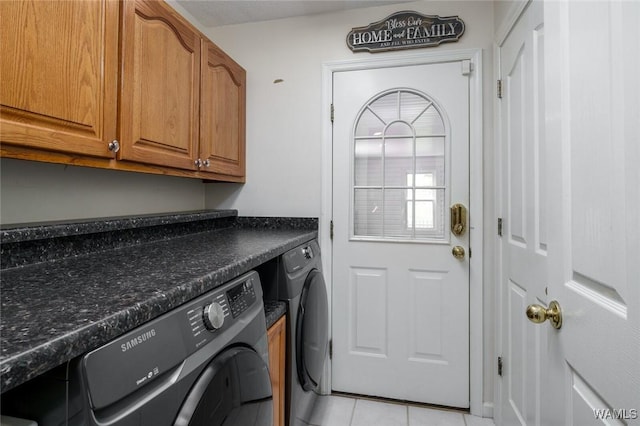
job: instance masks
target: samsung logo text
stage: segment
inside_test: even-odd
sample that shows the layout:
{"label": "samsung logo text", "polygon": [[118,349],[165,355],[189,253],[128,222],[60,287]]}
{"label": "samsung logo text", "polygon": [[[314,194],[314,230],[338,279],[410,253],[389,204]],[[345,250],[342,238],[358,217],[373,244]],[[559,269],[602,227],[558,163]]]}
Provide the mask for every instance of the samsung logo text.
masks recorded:
{"label": "samsung logo text", "polygon": [[122,353],[134,348],[139,345],[156,336],[156,332],[154,328],[150,330],[145,332],[125,342],[120,345]]}

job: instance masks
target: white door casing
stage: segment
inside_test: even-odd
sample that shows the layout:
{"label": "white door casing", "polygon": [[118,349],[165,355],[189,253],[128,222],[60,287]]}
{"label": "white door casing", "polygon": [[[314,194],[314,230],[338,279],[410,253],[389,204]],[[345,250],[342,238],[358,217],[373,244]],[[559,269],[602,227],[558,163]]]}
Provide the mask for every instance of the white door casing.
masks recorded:
{"label": "white door casing", "polygon": [[[533,89],[523,104],[536,106],[525,117],[522,140],[530,140],[532,153],[524,156],[524,170],[535,170],[533,200],[525,185],[520,193],[513,193],[512,188],[520,186],[519,177],[509,178],[516,162],[509,154],[511,143],[508,125],[521,111],[508,103],[518,95],[509,92],[508,83],[500,103],[502,126],[503,215],[512,216],[511,206],[525,199],[523,213],[541,218],[533,228],[533,246],[540,256],[546,252],[546,263],[523,257],[512,259],[509,247],[514,229],[507,222],[502,244],[502,289],[501,312],[502,342],[498,349],[504,357],[504,374],[499,383],[496,424],[501,425],[524,424],[557,425],[640,424],[640,178],[639,170],[640,110],[640,64],[637,53],[640,49],[640,2],[600,1],[596,2],[544,2],[544,26],[531,24],[531,10],[542,5],[531,2],[500,49],[503,84],[508,75],[509,39],[522,30],[532,44],[534,55],[526,55],[526,49],[515,49],[529,66]],[[556,299],[562,310],[564,323],[558,331],[547,322],[535,325],[524,320],[526,305],[535,299],[543,306]],[[526,273],[529,282],[524,290],[511,284],[511,272],[520,268]],[[510,333],[514,321],[521,335]],[[513,398],[521,398],[513,411]],[[520,259],[528,259],[528,264],[520,265]],[[542,236],[546,227],[546,246]],[[522,309],[518,318],[518,304]]]}
{"label": "white door casing", "polygon": [[[461,407],[469,407],[469,289],[469,231],[458,237],[449,232],[449,205],[458,201],[469,207],[469,106],[469,61],[343,72],[334,74],[334,103],[335,109],[333,161],[334,172],[333,321],[333,358],[332,381],[334,390]],[[432,131],[436,136],[444,131],[445,136],[421,138],[419,131],[413,148],[407,143],[414,119],[439,113],[445,126]],[[419,205],[430,208],[427,221],[420,225],[433,231],[416,230],[419,224],[411,212]],[[370,130],[366,141],[355,124],[364,120],[378,123],[381,131]],[[461,245],[468,253],[462,261],[452,257],[452,245]],[[387,159],[381,162],[363,161],[360,155],[371,155]],[[412,240],[414,234],[424,233],[425,240]],[[427,186],[433,189],[409,189],[414,184]],[[377,107],[381,104],[392,109],[386,113]],[[426,195],[431,200],[417,201]],[[398,133],[406,136],[396,140]],[[415,157],[406,156],[413,150]]]}

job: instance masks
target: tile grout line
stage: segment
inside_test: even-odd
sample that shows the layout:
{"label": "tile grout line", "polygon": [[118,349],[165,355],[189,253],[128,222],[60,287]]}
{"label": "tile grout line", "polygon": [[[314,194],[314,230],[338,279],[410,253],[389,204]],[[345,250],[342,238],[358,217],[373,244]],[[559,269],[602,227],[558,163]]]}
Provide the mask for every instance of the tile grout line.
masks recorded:
{"label": "tile grout line", "polygon": [[405,405],[406,411],[406,417],[407,421],[406,422],[407,426],[411,426],[410,423],[409,408],[409,404]]}
{"label": "tile grout line", "polygon": [[[353,404],[350,411],[350,417],[349,421],[348,426],[356,426],[355,422],[355,413],[357,406],[360,402],[366,401],[370,401],[379,404],[384,404],[384,401],[378,401],[378,402],[373,399],[360,398],[356,398],[347,396],[339,396],[339,397],[353,400]],[[425,407],[429,410],[433,410],[453,413],[457,411],[457,414],[461,416],[463,421],[461,425],[464,426],[470,426],[469,420],[470,419],[466,418],[471,416],[467,413],[463,413],[458,410],[440,410],[433,408]],[[404,406],[405,410],[406,426],[412,426],[411,418],[411,414],[410,410],[413,405],[408,403],[395,404]],[[315,426],[317,425],[309,423],[309,426]],[[495,426],[495,422],[492,422],[494,426]],[[457,421],[456,424],[460,424]]]}
{"label": "tile grout line", "polygon": [[352,426],[353,424],[353,420],[355,415],[355,411],[356,405],[358,401],[358,399],[354,399],[354,402],[353,407],[351,413],[351,417],[349,422],[349,426]]}

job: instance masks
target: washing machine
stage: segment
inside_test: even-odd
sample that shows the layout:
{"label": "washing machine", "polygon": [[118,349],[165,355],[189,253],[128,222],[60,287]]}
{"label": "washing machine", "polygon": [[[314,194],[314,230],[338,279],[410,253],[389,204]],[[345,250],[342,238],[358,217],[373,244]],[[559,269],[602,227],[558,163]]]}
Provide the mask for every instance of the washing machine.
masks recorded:
{"label": "washing machine", "polygon": [[288,347],[287,398],[287,425],[292,426],[308,425],[319,389],[328,349],[328,305],[326,285],[322,274],[320,249],[316,239],[283,253],[277,265],[277,284],[272,292],[267,293],[267,298],[283,300],[287,301],[289,316],[287,335]]}
{"label": "washing machine", "polygon": [[268,368],[268,346],[260,280],[257,272],[250,272],[210,292],[83,356],[77,366],[80,385],[76,396],[82,400],[84,409],[68,423],[109,426],[141,425],[146,426],[273,426],[272,391]]}

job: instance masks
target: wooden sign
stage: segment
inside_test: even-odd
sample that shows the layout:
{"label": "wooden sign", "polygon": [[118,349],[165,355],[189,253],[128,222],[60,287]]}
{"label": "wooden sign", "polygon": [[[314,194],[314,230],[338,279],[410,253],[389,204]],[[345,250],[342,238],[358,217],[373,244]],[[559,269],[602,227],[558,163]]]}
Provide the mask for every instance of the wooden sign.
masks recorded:
{"label": "wooden sign", "polygon": [[367,26],[354,28],[350,31],[347,37],[347,44],[352,51],[365,51],[374,52],[436,46],[444,42],[456,42],[464,34],[465,24],[458,16],[442,17],[435,15],[426,15],[413,11],[402,11],[395,13],[380,21],[372,23]]}

